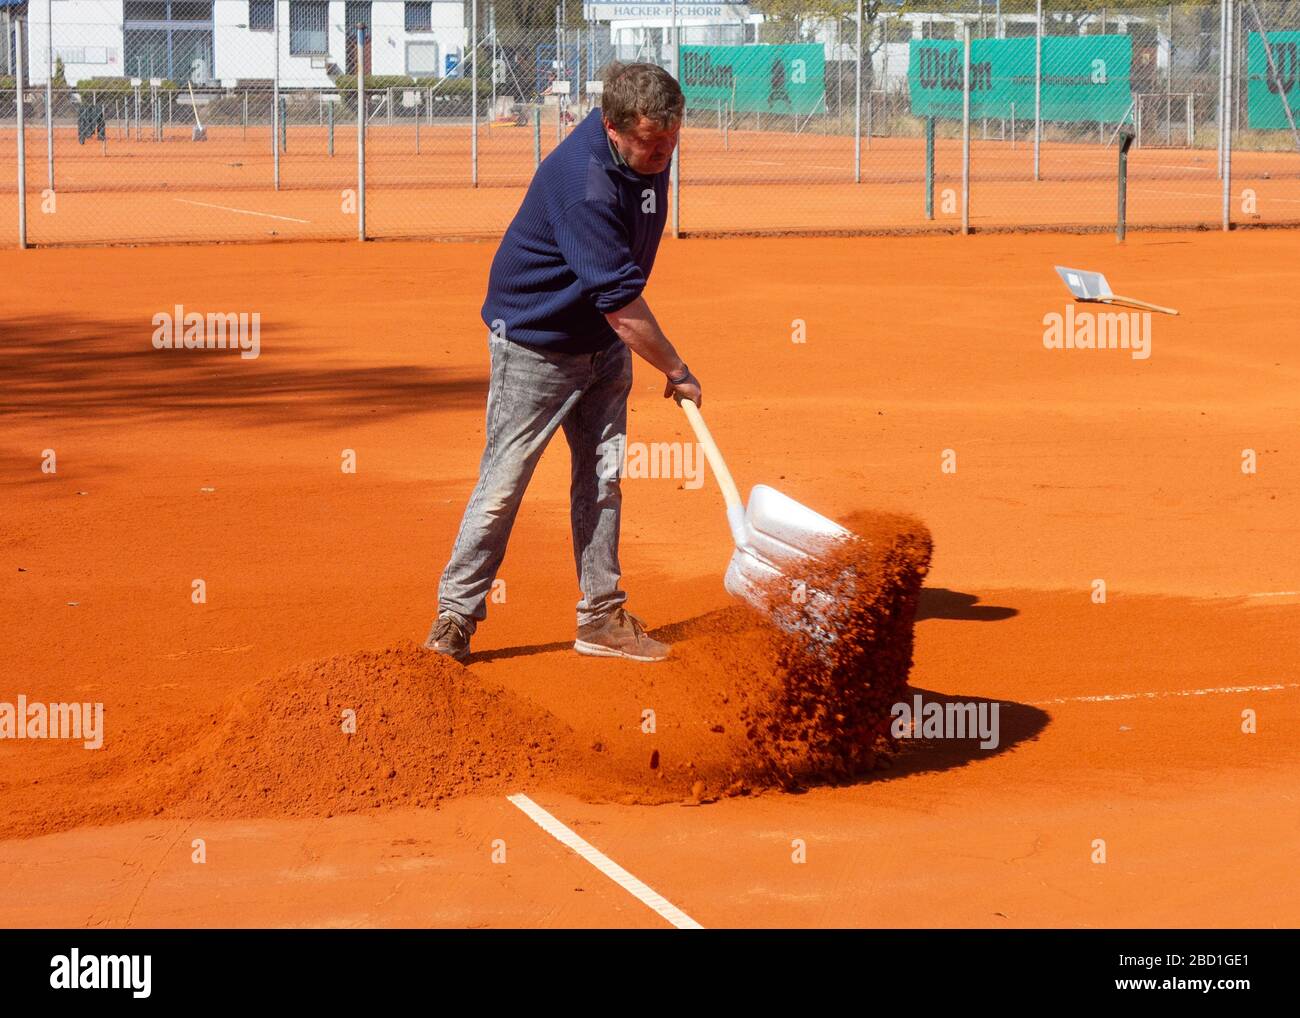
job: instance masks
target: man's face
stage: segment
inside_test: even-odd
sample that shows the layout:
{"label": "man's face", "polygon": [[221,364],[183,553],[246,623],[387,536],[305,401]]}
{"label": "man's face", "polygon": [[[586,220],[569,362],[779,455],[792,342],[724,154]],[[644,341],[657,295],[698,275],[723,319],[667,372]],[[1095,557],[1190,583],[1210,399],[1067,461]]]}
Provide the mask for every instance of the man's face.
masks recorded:
{"label": "man's face", "polygon": [[608,121],[604,122],[607,133],[619,153],[634,171],[643,175],[653,175],[664,171],[670,164],[672,153],[677,143],[680,126],[680,121],[663,130],[653,121],[641,116],[637,125],[628,131],[618,132]]}

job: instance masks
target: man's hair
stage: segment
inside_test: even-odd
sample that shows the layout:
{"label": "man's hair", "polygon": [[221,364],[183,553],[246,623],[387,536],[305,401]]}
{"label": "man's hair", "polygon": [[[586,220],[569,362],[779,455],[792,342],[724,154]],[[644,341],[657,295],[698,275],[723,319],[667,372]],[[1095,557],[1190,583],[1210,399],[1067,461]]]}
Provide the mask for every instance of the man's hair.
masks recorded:
{"label": "man's hair", "polygon": [[601,107],[603,118],[620,132],[635,128],[643,116],[663,130],[680,121],[683,115],[685,103],[683,92],[675,79],[664,68],[648,63],[623,63],[614,60],[603,68]]}

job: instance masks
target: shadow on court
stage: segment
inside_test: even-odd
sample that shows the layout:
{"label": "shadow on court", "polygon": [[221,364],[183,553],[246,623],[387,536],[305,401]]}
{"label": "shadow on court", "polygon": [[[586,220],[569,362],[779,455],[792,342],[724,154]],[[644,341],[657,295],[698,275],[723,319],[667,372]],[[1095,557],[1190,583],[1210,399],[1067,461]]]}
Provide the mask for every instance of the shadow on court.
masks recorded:
{"label": "shadow on court", "polygon": [[242,358],[239,349],[155,349],[152,344],[153,327],[148,320],[130,323],[59,316],[0,320],[0,377],[6,381],[0,415],[13,419],[133,419],[201,414],[217,424],[264,425],[312,423],[342,425],[414,413],[482,406],[486,391],[486,362],[482,373],[440,370],[431,362],[374,366],[335,361],[321,363],[319,352],[304,345],[299,337],[309,330],[294,323],[261,323],[258,358]]}

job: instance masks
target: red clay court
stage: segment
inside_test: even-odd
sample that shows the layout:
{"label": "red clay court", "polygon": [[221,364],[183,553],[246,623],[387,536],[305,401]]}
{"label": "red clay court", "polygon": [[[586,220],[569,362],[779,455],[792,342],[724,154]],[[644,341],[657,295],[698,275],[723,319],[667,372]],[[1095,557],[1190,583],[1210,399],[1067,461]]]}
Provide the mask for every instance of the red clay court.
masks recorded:
{"label": "red clay court", "polygon": [[[915,514],[933,533],[934,558],[916,620],[913,688],[927,697],[1000,703],[1003,740],[994,752],[940,739],[906,742],[889,768],[802,792],[706,787],[699,806],[655,791],[650,749],[673,774],[714,766],[745,737],[708,726],[707,697],[738,677],[710,665],[730,544],[713,478],[696,489],[674,478],[626,479],[623,568],[633,607],[682,651],[663,671],[573,655],[567,456],[557,442],[534,477],[503,571],[509,597],[491,608],[468,669],[442,669],[421,652],[438,578],[480,455],[487,364],[478,307],[494,244],[317,243],[0,251],[5,286],[0,635],[9,657],[3,698],[104,703],[104,747],[0,740],[0,922],[7,926],[576,926],[1295,927],[1295,788],[1300,782],[1296,421],[1300,374],[1292,332],[1295,234],[1279,231],[1099,234],[665,240],[648,299],[708,390],[704,411],[743,488],[766,481],[838,520],[863,510]],[[347,186],[348,156],[299,155],[291,135],[282,193],[265,190],[268,157],[231,146],[228,179],[169,140],[133,166],[125,145],[60,155],[60,212],[31,218],[34,241],[76,241],[80,213],[137,237],[265,236],[269,221],[187,200],[306,220],[274,222],[278,237],[348,234],[331,189]],[[482,155],[486,188],[451,183],[461,159],[445,136],[386,176],[380,137],[371,216],[382,235],[503,222],[518,197],[513,136],[495,130]],[[1181,310],[1151,322],[1151,352],[1044,349],[1044,317],[1067,306],[1053,264],[1099,268],[1122,290]],[[975,223],[1049,224],[1065,198],[1105,222],[1114,183],[1069,180],[1064,152],[1033,206],[997,197],[1025,153],[976,148]],[[688,133],[682,162],[718,167],[683,199],[683,222],[780,229],[794,188],[778,183],[784,158],[763,180],[728,184],[729,163]],[[153,349],[153,315],[175,307],[261,314],[261,355]],[[1157,151],[1135,157],[1131,215],[1143,222],[1145,188],[1202,195],[1214,219],[1214,154]],[[817,187],[862,198],[827,210],[827,226],[919,226],[915,180]],[[640,363],[631,403],[631,441],[689,442],[686,420]],[[542,827],[521,794],[636,880],[621,886]],[[1294,196],[1294,155],[1259,155],[1261,211]],[[369,742],[313,742],[353,702]],[[551,780],[563,740],[587,785]],[[658,706],[659,734],[640,734],[642,710]],[[764,151],[733,135],[728,161]],[[791,343],[792,320],[806,322],[807,342]]]}

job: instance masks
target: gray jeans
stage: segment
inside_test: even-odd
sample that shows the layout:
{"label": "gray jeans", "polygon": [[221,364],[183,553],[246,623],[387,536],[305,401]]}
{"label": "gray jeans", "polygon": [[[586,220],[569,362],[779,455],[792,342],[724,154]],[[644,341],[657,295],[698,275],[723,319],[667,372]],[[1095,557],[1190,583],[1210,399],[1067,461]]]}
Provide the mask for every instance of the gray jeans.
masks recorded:
{"label": "gray jeans", "polygon": [[451,611],[466,621],[471,632],[486,615],[487,598],[506,551],[507,542],[528,483],[543,452],[558,427],[562,427],[571,451],[571,527],[578,582],[583,596],[576,606],[579,626],[602,619],[625,601],[626,595],[618,586],[621,573],[618,556],[621,505],[620,474],[626,442],[627,402],[632,380],[631,351],[618,341],[598,354],[559,353],[513,343],[489,332],[490,370],[485,443],[477,482],[466,509],[439,590],[439,611]]}

